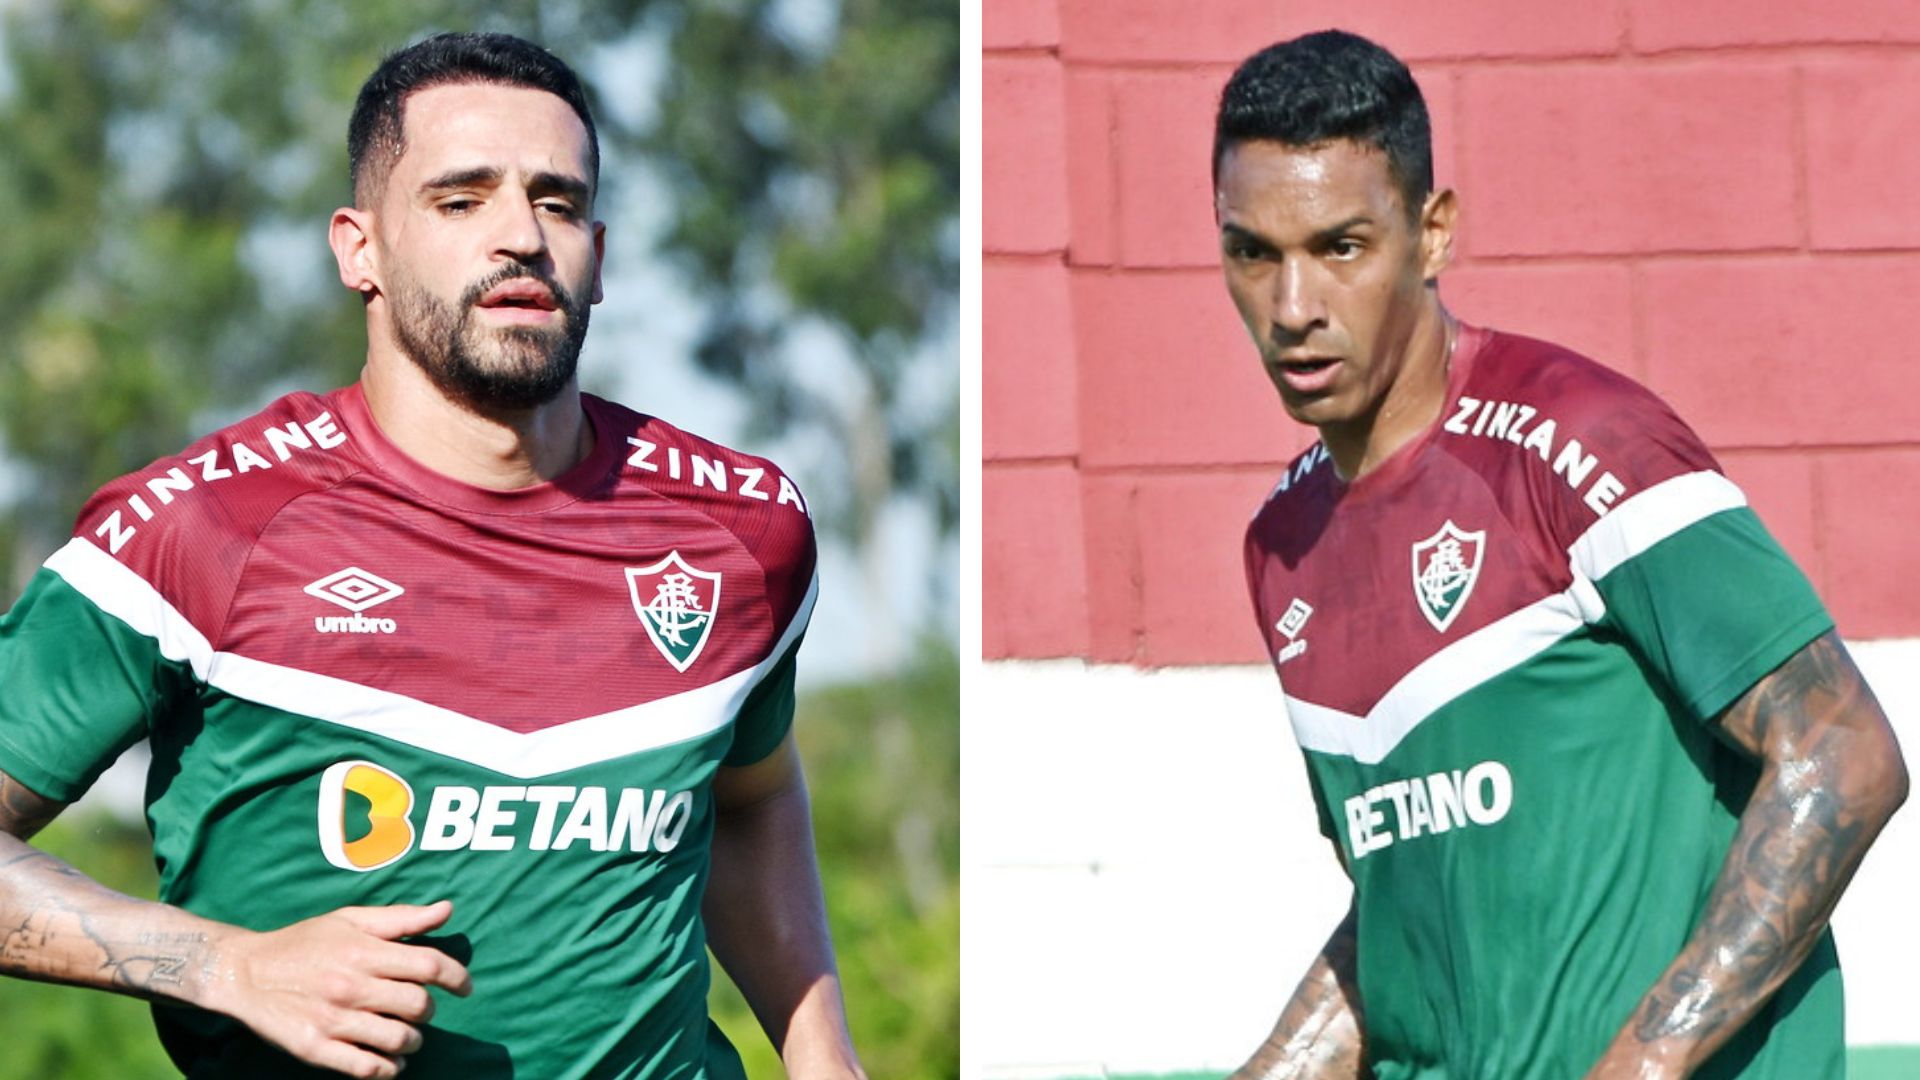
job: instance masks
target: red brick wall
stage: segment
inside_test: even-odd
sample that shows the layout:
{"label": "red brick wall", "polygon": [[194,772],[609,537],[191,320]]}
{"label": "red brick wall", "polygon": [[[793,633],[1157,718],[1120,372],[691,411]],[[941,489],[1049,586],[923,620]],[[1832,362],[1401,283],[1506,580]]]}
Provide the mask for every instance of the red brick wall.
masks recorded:
{"label": "red brick wall", "polygon": [[1208,183],[1212,107],[1235,62],[1268,42],[1336,24],[1376,39],[1410,62],[1433,112],[1437,179],[1462,195],[1461,256],[1441,282],[1444,301],[1467,320],[1557,340],[1628,372],[1662,394],[1702,433],[1854,638],[1920,635],[1920,435],[1909,352],[1920,310],[1920,5],[1908,0],[1740,0],[1434,3],[1427,0],[986,0],[984,11],[984,647],[988,658],[1070,656],[1153,665],[1260,660],[1240,573],[1240,532],[1278,467],[1311,437],[1283,414],[1220,285]]}

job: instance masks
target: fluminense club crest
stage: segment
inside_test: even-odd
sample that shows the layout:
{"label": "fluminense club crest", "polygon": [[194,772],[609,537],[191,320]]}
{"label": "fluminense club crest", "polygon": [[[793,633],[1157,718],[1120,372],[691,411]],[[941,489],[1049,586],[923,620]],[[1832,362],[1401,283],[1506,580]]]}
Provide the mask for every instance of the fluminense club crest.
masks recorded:
{"label": "fluminense club crest", "polygon": [[1484,550],[1485,531],[1464,532],[1449,519],[1435,534],[1412,545],[1412,571],[1415,599],[1422,613],[1436,631],[1444,632],[1463,609],[1476,582]]}
{"label": "fluminense club crest", "polygon": [[685,672],[698,657],[711,633],[719,602],[722,574],[693,568],[675,550],[652,566],[625,569],[632,601],[640,619],[654,645],[677,671]]}

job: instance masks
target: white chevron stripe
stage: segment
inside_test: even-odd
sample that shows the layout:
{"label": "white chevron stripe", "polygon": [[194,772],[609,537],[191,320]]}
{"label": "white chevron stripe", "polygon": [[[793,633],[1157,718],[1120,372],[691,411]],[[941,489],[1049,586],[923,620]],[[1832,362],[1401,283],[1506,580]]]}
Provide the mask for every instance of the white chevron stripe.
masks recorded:
{"label": "white chevron stripe", "polygon": [[141,577],[85,539],[74,538],[45,564],[101,609],[157,643],[167,659],[187,662],[198,679],[215,688],[249,701],[387,738],[518,778],[534,778],[680,742],[723,728],[805,629],[819,591],[817,574],[781,638],[758,665],[713,683],[675,695],[527,733],[516,732],[406,696],[213,648],[196,628]]}
{"label": "white chevron stripe", "polygon": [[214,653],[208,640],[167,600],[131,570],[87,540],[75,536],[44,563],[101,610],[122,621],[137,632],[156,641],[165,659],[188,663],[196,678],[204,681]]}
{"label": "white chevron stripe", "polygon": [[1571,588],[1513,612],[1438,651],[1405,675],[1377,702],[1364,718],[1289,696],[1284,699],[1298,741],[1304,749],[1350,757],[1364,764],[1377,764],[1417,726],[1444,705],[1481,684],[1527,661],[1584,624],[1582,605]]}
{"label": "white chevron stripe", "polygon": [[1377,764],[1423,721],[1466,692],[1525,663],[1584,624],[1595,622],[1605,614],[1604,602],[1592,583],[1669,537],[1710,516],[1747,504],[1739,488],[1717,472],[1702,471],[1676,477],[1652,486],[1611,510],[1568,548],[1575,581],[1568,589],[1515,611],[1434,653],[1395,683],[1363,717],[1287,695],[1284,700],[1295,735],[1303,749],[1349,757],[1363,764]]}
{"label": "white chevron stripe", "polygon": [[1614,569],[1676,533],[1712,515],[1747,505],[1743,492],[1723,475],[1713,471],[1700,471],[1671,478],[1647,488],[1604,515],[1568,548],[1573,568],[1596,582]]}

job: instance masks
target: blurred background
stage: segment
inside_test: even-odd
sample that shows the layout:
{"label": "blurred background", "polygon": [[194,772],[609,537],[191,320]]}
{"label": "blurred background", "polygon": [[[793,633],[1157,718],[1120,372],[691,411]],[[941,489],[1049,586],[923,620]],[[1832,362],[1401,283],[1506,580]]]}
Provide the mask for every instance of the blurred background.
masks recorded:
{"label": "blurred background", "polygon": [[[503,30],[536,39],[570,62],[590,84],[604,157],[598,216],[608,224],[606,292],[581,359],[584,386],[709,437],[775,458],[801,483],[821,535],[823,591],[802,660],[800,726],[831,915],[856,1038],[873,1076],[947,1078],[958,1074],[957,675],[959,27],[956,0],[406,0],[361,6],[322,0],[0,0],[0,438],[0,601],[10,604],[94,488],[296,388],[327,389],[353,380],[365,353],[359,303],[339,286],[324,238],[328,213],[350,199],[343,134],[356,90],[384,53],[440,30]],[[0,979],[1,1078],[172,1076],[141,1002]],[[135,759],[41,835],[43,844],[114,887],[152,896],[153,879]],[[714,1007],[758,1080],[781,1076],[780,1064],[732,987],[719,980]]]}

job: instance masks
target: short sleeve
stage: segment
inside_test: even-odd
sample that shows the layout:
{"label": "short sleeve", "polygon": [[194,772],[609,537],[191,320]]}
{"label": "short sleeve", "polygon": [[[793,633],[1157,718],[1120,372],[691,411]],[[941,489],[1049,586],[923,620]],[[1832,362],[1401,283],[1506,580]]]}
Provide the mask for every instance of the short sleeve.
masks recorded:
{"label": "short sleeve", "polygon": [[1566,546],[1579,591],[1590,586],[1599,603],[1588,605],[1597,627],[1617,633],[1695,719],[1709,720],[1833,623],[1807,580],[1753,512],[1739,488],[1725,476],[1698,437],[1653,396],[1636,387],[1616,397],[1594,444],[1609,466],[1618,497],[1610,502],[1585,501],[1566,517],[1580,528]]}
{"label": "short sleeve", "polygon": [[14,606],[0,621],[0,768],[45,798],[68,803],[78,798],[121,753],[144,736],[165,695],[171,671],[156,642],[100,608],[56,572],[43,567]]}
{"label": "short sleeve", "polygon": [[764,759],[776,749],[790,730],[795,708],[795,686],[796,658],[801,640],[796,639],[749,695],[736,719],[732,745],[721,764],[730,767],[749,765]]}
{"label": "short sleeve", "polygon": [[[1625,557],[1592,579],[1606,609],[1600,625],[1616,629],[1644,661],[1661,676],[1695,719],[1709,719],[1833,624],[1807,580],[1770,535],[1730,481],[1715,472],[1676,487],[1707,490],[1741,504],[1725,508],[1702,507],[1699,494],[1653,489],[1640,498],[1670,504],[1659,508],[1673,519],[1650,531],[1649,543],[1623,545]],[[1656,507],[1628,503],[1615,512],[1630,516]]]}

